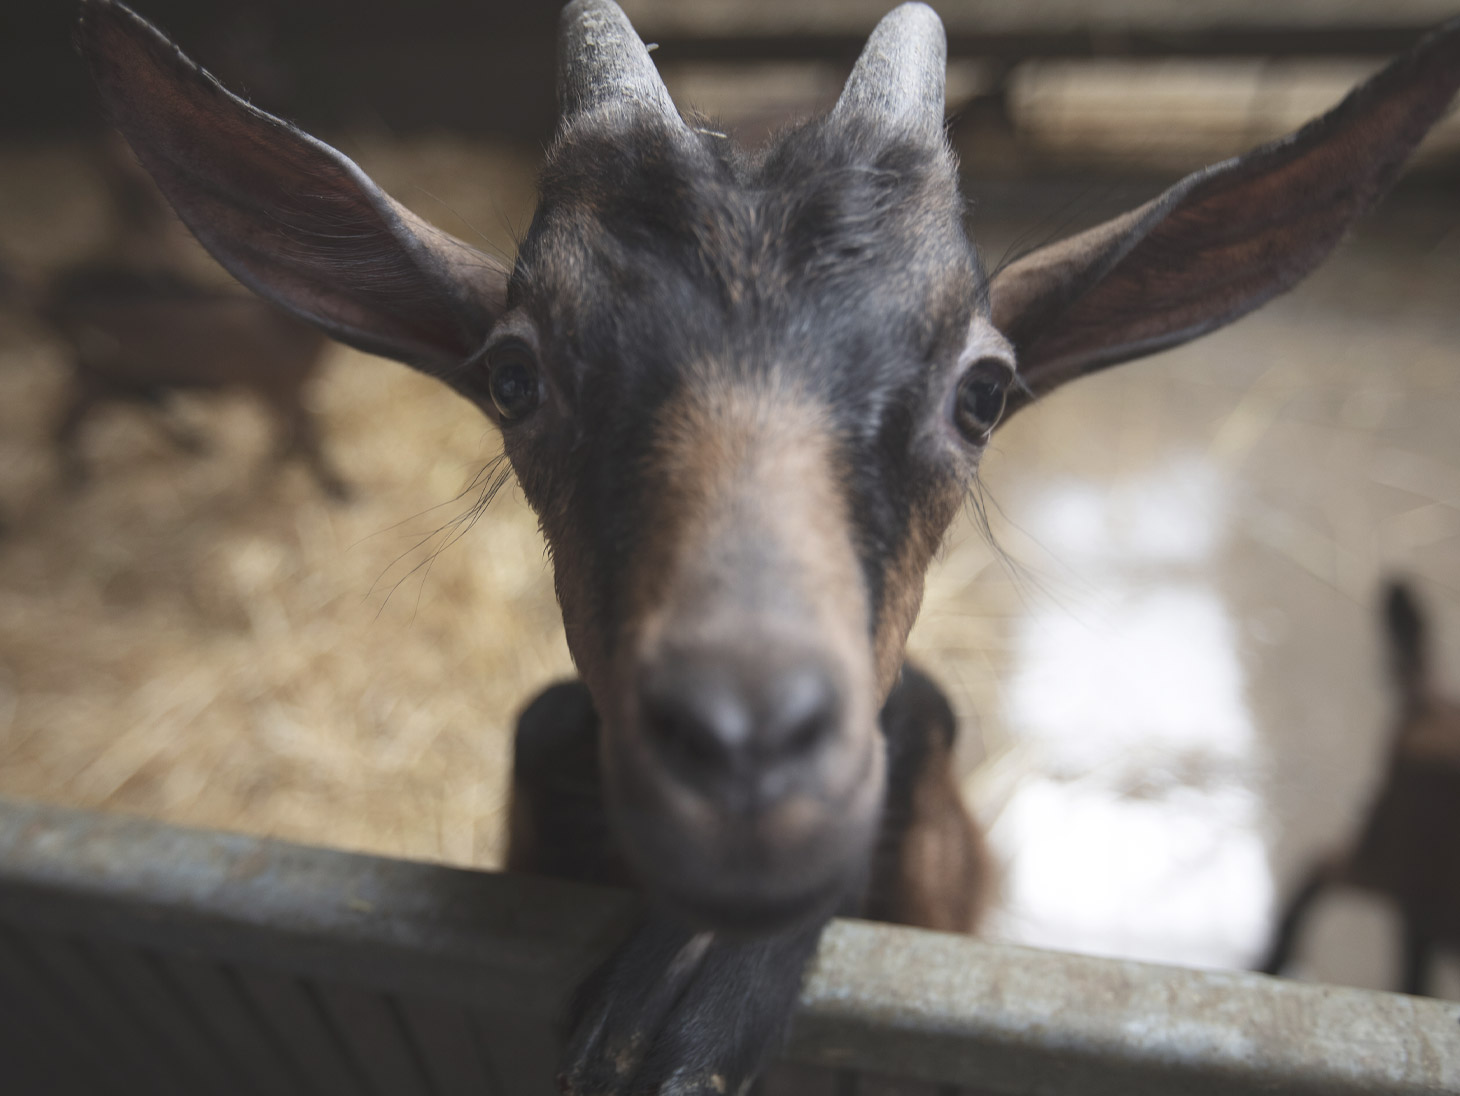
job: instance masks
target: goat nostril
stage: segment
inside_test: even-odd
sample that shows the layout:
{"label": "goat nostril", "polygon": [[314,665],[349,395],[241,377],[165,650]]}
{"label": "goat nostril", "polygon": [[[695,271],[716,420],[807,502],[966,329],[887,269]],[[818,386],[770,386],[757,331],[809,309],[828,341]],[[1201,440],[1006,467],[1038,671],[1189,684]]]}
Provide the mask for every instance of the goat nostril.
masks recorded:
{"label": "goat nostril", "polygon": [[672,773],[707,790],[730,791],[732,785],[746,782],[765,789],[782,786],[797,764],[807,763],[835,737],[841,712],[840,696],[831,676],[816,659],[755,659],[719,654],[672,657],[649,671],[641,686],[641,725],[646,741]]}
{"label": "goat nostril", "polygon": [[645,702],[643,723],[646,736],[661,757],[675,770],[692,773],[705,773],[728,767],[732,762],[731,752],[726,743],[724,729],[715,724],[713,711],[696,712],[691,704],[677,703],[673,698],[660,697]]}
{"label": "goat nostril", "polygon": [[676,661],[656,668],[648,676],[641,691],[642,723],[646,738],[663,762],[680,776],[698,782],[714,779],[718,774],[728,774],[752,730],[753,718],[731,677],[712,664]]}
{"label": "goat nostril", "polygon": [[817,664],[804,664],[783,673],[779,680],[778,694],[767,715],[765,753],[783,760],[804,759],[815,753],[836,733],[840,712],[839,698],[832,678]]}
{"label": "goat nostril", "polygon": [[793,726],[784,739],[783,752],[787,758],[805,757],[815,752],[834,728],[828,712],[812,713]]}

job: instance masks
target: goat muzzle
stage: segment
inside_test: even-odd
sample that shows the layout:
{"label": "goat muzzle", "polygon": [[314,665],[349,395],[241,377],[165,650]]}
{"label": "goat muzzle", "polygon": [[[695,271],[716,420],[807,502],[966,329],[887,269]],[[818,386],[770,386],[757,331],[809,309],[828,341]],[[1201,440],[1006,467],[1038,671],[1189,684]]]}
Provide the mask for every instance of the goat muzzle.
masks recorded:
{"label": "goat muzzle", "polygon": [[877,824],[883,782],[881,738],[854,698],[835,661],[810,644],[758,636],[755,642],[668,647],[641,665],[626,734],[607,737],[605,771],[622,844],[642,878],[661,898],[701,922],[722,930],[761,931],[827,912],[860,882]]}

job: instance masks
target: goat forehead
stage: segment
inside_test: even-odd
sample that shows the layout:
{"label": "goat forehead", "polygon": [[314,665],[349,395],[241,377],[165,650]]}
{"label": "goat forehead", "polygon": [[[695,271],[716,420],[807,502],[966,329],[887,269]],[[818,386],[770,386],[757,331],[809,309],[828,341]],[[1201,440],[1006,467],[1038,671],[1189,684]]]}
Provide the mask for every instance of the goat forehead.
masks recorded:
{"label": "goat forehead", "polygon": [[753,162],[710,139],[696,146],[651,129],[575,135],[559,143],[544,174],[541,204],[518,264],[513,290],[559,347],[586,367],[670,369],[710,357],[781,366],[790,358],[813,370],[829,358],[842,373],[865,362],[885,372],[901,358],[927,358],[949,334],[962,332],[981,297],[982,276],[961,224],[961,201],[950,161],[940,152],[888,144],[874,150],[793,135]]}

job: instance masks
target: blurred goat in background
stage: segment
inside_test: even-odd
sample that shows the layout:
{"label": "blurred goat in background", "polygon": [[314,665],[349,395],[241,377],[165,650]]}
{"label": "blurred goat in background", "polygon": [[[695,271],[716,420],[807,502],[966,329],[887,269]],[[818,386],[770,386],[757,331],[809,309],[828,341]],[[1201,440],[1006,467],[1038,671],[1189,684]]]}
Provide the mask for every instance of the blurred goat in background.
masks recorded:
{"label": "blurred goat in background", "polygon": [[205,451],[206,440],[169,413],[170,398],[183,391],[243,391],[257,399],[276,421],[279,460],[300,459],[329,498],[346,500],[350,489],[323,452],[320,428],[305,395],[323,360],[328,340],[314,329],[259,298],[211,285],[188,273],[178,247],[189,245],[162,197],[119,139],[108,139],[98,159],[112,209],[111,235],[92,258],[48,274],[8,273],[0,295],[29,312],[64,342],[72,377],[52,430],[57,459],[66,481],[79,486],[90,474],[80,446],[83,428],[96,411],[109,404],[125,403],[148,409],[169,440],[186,453]]}
{"label": "blurred goat in background", "polygon": [[1437,695],[1430,663],[1430,643],[1425,619],[1408,584],[1395,580],[1388,586],[1383,613],[1391,672],[1399,703],[1397,724],[1391,739],[1387,773],[1357,840],[1351,847],[1321,860],[1311,870],[1283,913],[1272,947],[1260,969],[1268,974],[1279,974],[1291,960],[1300,930],[1318,898],[1332,887],[1354,887],[1390,897],[1402,918],[1404,940],[1401,990],[1410,994],[1428,993],[1431,962],[1438,947],[1460,947],[1460,706]]}

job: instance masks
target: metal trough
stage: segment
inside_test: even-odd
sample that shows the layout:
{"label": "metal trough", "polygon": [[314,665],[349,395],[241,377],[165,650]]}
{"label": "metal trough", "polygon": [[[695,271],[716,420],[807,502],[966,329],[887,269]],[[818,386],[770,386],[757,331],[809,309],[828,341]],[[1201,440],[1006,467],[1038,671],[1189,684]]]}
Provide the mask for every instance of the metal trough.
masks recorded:
{"label": "metal trough", "polygon": [[[571,987],[636,916],[632,896],[544,880],[453,869],[0,799],[0,1090],[14,1095],[88,1093],[429,1096],[551,1094],[558,1014]],[[845,921],[827,931],[783,1064],[765,1084],[766,1094],[1134,1096],[1209,1093],[1460,1094],[1460,1005],[1234,973],[1207,973],[1021,949],[941,934]]]}

